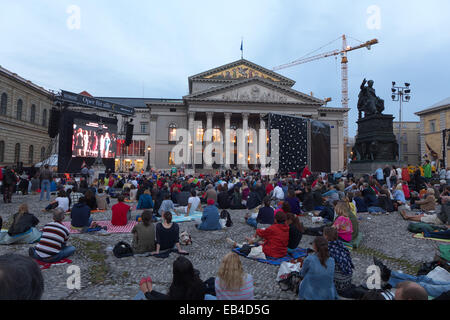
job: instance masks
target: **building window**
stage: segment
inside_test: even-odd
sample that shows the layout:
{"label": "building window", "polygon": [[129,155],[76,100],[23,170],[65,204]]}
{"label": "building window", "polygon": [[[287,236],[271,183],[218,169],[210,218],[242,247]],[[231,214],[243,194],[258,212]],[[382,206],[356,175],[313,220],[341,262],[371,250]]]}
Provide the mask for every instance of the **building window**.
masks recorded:
{"label": "building window", "polygon": [[430,120],[429,122],[430,128],[430,132],[436,132],[436,120]]}
{"label": "building window", "polygon": [[403,145],[403,153],[407,153],[408,151],[408,146],[405,142]]}
{"label": "building window", "polygon": [[33,164],[34,158],[34,149],[33,145],[30,145],[29,148],[29,154],[28,156],[29,164]]}
{"label": "building window", "polygon": [[128,146],[123,145],[125,144],[120,143],[118,144],[116,156],[120,156],[123,148],[124,156],[145,156],[145,141],[137,141],[133,140],[131,144]]}
{"label": "building window", "polygon": [[4,155],[5,147],[5,143],[4,141],[0,141],[0,163],[3,162],[4,162]]}
{"label": "building window", "polygon": [[0,114],[2,115],[6,115],[7,111],[7,95],[6,93],[2,93],[0,103]]}
{"label": "building window", "polygon": [[168,138],[169,144],[175,144],[176,142],[176,132],[177,128],[175,123],[174,125],[173,123],[169,125],[169,133],[168,131],[169,136]]}
{"label": "building window", "polygon": [[17,110],[16,117],[18,120],[22,120],[22,116],[23,102],[20,98],[17,102]]}
{"label": "building window", "polygon": [[322,113],[321,112],[320,117],[326,117],[326,113]]}
{"label": "building window", "polygon": [[42,126],[45,126],[43,127],[47,126],[47,110],[45,109],[43,110],[42,121]]}
{"label": "building window", "polygon": [[15,148],[14,159],[14,163],[18,163],[20,160],[20,144],[18,143],[16,143]]}
{"label": "building window", "polygon": [[197,128],[196,135],[196,140],[197,142],[201,142],[203,141],[204,133],[204,129],[202,128]]}
{"label": "building window", "polygon": [[219,127],[215,127],[214,129],[213,127],[213,135],[212,137],[214,142],[220,142],[221,140],[221,131]]}
{"label": "building window", "polygon": [[41,150],[41,159],[40,157],[41,161],[43,161],[45,160],[45,147],[42,147]]}
{"label": "building window", "polygon": [[142,122],[140,123],[141,129],[141,133],[148,133],[148,122]]}
{"label": "building window", "polygon": [[170,108],[170,112],[176,112],[176,108]]}
{"label": "building window", "polygon": [[35,123],[35,121],[36,107],[33,103],[31,106],[30,113],[30,121],[31,123]]}
{"label": "building window", "polygon": [[174,152],[169,152],[168,155],[168,164],[171,165],[175,165]]}

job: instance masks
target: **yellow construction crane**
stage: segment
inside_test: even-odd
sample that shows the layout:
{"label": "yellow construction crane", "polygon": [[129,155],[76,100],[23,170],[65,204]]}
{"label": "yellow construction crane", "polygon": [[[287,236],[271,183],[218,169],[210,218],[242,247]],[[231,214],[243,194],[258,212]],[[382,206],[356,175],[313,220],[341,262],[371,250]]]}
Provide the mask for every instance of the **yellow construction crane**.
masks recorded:
{"label": "yellow construction crane", "polygon": [[[320,59],[333,56],[341,55],[341,71],[342,83],[341,81],[342,89],[342,108],[348,108],[348,65],[347,52],[348,52],[366,47],[369,51],[371,48],[371,46],[378,43],[378,39],[373,39],[362,44],[357,46],[352,47],[347,45],[346,35],[342,35],[342,49],[338,49],[333,51],[327,52],[304,58],[299,59],[289,63],[282,65],[273,68],[274,71],[291,67],[297,65]],[[348,137],[348,114],[346,114],[344,118],[344,135],[345,145],[347,145]],[[345,156],[344,163],[347,163],[347,157]]]}

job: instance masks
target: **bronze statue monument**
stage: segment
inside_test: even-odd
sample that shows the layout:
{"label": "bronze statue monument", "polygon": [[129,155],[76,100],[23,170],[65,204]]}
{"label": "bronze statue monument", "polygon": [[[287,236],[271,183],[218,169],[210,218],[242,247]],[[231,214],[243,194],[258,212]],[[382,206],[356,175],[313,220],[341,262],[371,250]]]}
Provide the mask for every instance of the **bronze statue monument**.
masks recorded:
{"label": "bronze statue monument", "polygon": [[374,81],[364,79],[360,87],[360,92],[358,96],[358,132],[355,138],[355,144],[352,151],[352,160],[348,167],[352,171],[357,174],[368,174],[372,173],[380,166],[384,167],[385,164],[397,164],[398,158],[398,144],[395,136],[393,132],[393,116],[383,114],[384,108],[384,100],[377,96],[373,87]]}

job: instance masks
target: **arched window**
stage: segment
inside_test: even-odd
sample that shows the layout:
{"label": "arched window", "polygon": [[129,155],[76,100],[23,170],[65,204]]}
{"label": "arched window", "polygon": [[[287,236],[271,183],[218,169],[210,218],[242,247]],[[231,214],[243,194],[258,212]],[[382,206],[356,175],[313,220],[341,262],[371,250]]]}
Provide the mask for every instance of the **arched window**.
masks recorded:
{"label": "arched window", "polygon": [[33,164],[34,158],[34,149],[33,145],[30,145],[29,148],[29,152],[28,156],[29,164]]}
{"label": "arched window", "polygon": [[45,160],[45,147],[41,147],[41,155],[40,160],[43,161]]}
{"label": "arched window", "polygon": [[6,93],[2,93],[0,103],[0,114],[2,115],[6,115],[7,111],[7,95]]}
{"label": "arched window", "polygon": [[5,143],[4,141],[0,141],[0,163],[3,162],[4,162],[4,155],[5,147]]}
{"label": "arched window", "polygon": [[16,117],[18,120],[22,120],[22,116],[23,102],[20,98],[17,102],[17,108]]}
{"label": "arched window", "polygon": [[32,104],[31,106],[30,113],[30,121],[31,123],[35,123],[36,106],[37,105]]}
{"label": "arched window", "polygon": [[169,130],[168,133],[169,139],[168,137],[169,144],[175,144],[176,142],[176,133],[177,127],[175,123],[171,123],[169,126]]}
{"label": "arched window", "polygon": [[47,126],[47,110],[45,109],[43,110],[42,121],[42,126],[45,126],[43,127]]}
{"label": "arched window", "polygon": [[18,143],[16,143],[15,148],[14,159],[14,163],[18,163],[20,160],[20,144]]}

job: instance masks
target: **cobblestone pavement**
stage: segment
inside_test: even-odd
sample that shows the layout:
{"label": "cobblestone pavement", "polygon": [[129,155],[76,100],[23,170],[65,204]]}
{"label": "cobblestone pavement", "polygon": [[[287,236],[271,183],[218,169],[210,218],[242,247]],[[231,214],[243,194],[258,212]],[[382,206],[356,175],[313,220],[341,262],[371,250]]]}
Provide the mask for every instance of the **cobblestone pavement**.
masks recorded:
{"label": "cobblestone pavement", "polygon": [[[111,251],[113,246],[119,241],[132,242],[132,234],[118,234],[102,235],[94,234],[71,235],[69,242],[78,249],[70,259],[81,269],[81,290],[71,290],[67,288],[67,278],[71,275],[66,272],[69,265],[54,266],[43,271],[45,282],[45,291],[43,299],[72,299],[76,300],[95,299],[118,299],[123,300],[132,299],[139,290],[139,280],[144,276],[151,276],[156,290],[166,292],[172,278],[172,264],[178,255],[173,253],[166,259],[137,256],[119,259],[115,258]],[[385,262],[391,268],[415,274],[422,262],[432,261],[437,251],[437,245],[434,241],[415,239],[407,230],[407,222],[402,219],[397,212],[386,215],[357,214],[363,238],[360,249],[352,251],[352,257],[355,267],[353,281],[356,285],[362,284],[367,278],[366,269],[372,262],[372,256],[375,255]],[[254,229],[244,223],[244,210],[230,210],[234,225],[226,230],[205,232],[197,230],[192,222],[180,223],[180,232],[187,230],[192,236],[193,244],[185,247],[194,266],[198,269],[203,280],[216,275],[223,256],[231,250],[225,239],[229,237],[239,242],[244,241],[245,236],[253,235]],[[295,293],[281,291],[276,282],[278,267],[241,258],[245,271],[253,275],[255,282],[255,299],[285,300],[296,299]],[[31,212],[39,218],[41,227],[52,219],[50,213],[40,212],[47,205],[47,201],[39,202],[39,195],[14,195],[11,204],[0,203],[0,213],[5,224],[23,202],[28,203]],[[30,245],[0,245],[0,255],[12,252],[27,255]],[[105,220],[111,218],[111,211],[93,214],[94,220]],[[305,235],[301,240],[300,247],[309,248],[314,237]],[[300,217],[305,226],[312,226],[311,217]],[[133,211],[133,218],[139,212]]]}

